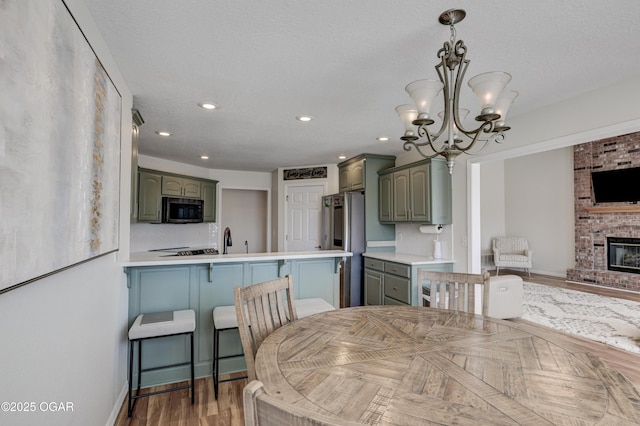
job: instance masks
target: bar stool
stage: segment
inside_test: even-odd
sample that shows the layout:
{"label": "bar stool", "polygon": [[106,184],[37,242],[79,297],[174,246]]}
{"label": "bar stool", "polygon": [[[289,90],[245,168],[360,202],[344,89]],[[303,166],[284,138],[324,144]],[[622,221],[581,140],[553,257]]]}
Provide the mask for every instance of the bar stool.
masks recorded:
{"label": "bar stool", "polygon": [[214,384],[214,396],[216,400],[218,396],[219,383],[224,382],[244,379],[248,376],[237,377],[221,380],[219,378],[219,360],[243,356],[243,352],[235,354],[222,356],[219,355],[220,347],[220,333],[225,331],[236,330],[238,329],[238,323],[235,310],[235,306],[218,306],[213,309],[213,352],[214,356],[212,372]]}
{"label": "bar stool", "polygon": [[[214,385],[214,395],[217,400],[218,394],[219,383],[243,379],[247,378],[247,376],[238,377],[221,380],[219,380],[219,360],[222,359],[232,358],[244,355],[243,351],[237,354],[222,356],[219,355],[220,345],[219,337],[221,332],[238,329],[238,323],[236,315],[235,306],[218,306],[213,309],[213,353],[214,357],[212,370]],[[295,301],[298,318],[303,318],[318,313],[334,310],[333,306],[321,298],[311,298],[309,299],[299,299]]]}
{"label": "bar stool", "polygon": [[[195,399],[194,374],[194,332],[196,327],[195,310],[180,310],[173,311],[143,314],[137,316],[128,333],[130,343],[129,358],[129,382],[128,405],[128,416],[130,418],[137,399],[153,395],[185,389],[191,389],[191,402],[193,406]],[[142,364],[142,341],[152,339],[179,335],[188,334],[190,338],[190,361],[188,362],[143,369]],[[191,384],[140,395],[141,379],[142,373],[157,370],[186,365],[191,365]],[[132,393],[134,346],[138,342],[138,379],[136,395]]]}

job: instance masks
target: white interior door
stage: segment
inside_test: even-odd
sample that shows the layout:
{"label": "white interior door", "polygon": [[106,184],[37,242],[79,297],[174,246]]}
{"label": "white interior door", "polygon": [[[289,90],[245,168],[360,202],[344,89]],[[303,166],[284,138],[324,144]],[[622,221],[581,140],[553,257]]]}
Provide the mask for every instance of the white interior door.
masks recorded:
{"label": "white interior door", "polygon": [[286,203],[286,220],[285,251],[309,251],[320,250],[321,234],[321,227],[322,197],[324,194],[324,185],[312,185],[308,186],[291,186],[287,187]]}

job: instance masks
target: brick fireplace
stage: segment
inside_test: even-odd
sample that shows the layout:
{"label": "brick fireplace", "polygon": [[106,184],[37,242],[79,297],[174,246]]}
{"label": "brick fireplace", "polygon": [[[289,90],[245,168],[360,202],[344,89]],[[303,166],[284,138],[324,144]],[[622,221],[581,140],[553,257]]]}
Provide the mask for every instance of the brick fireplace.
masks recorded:
{"label": "brick fireplace", "polygon": [[[640,274],[610,269],[610,254],[606,238],[623,239],[640,239],[640,204],[620,203],[605,203],[594,205],[591,184],[591,172],[634,167],[640,167],[640,132],[574,146],[574,187],[575,209],[575,268],[567,270],[567,280],[636,291],[640,291]],[[629,185],[640,185],[640,182],[630,182]]]}

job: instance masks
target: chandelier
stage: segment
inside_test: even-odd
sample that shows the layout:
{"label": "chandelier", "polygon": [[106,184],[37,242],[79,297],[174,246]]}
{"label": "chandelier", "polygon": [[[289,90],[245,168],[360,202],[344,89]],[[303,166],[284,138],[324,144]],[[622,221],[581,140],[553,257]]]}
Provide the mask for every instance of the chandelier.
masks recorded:
{"label": "chandelier", "polygon": [[[440,63],[435,66],[440,80],[417,80],[407,85],[405,89],[414,103],[397,106],[396,111],[404,124],[405,132],[400,139],[404,141],[403,147],[406,152],[414,148],[423,158],[445,157],[449,171],[452,175],[455,160],[461,153],[476,154],[485,148],[489,141],[502,142],[504,138],[504,132],[511,128],[505,124],[506,113],[519,92],[505,90],[506,85],[511,79],[511,75],[505,72],[487,72],[469,79],[468,84],[481,102],[481,113],[474,119],[480,123],[475,129],[467,130],[462,123],[469,111],[459,107],[460,90],[470,61],[466,58],[467,48],[462,40],[456,40],[455,24],[463,20],[467,13],[461,9],[452,9],[442,13],[439,18],[439,23],[450,26],[451,37],[437,53]],[[440,128],[436,132],[428,127],[436,122],[430,117],[430,110],[435,98],[443,91],[444,110],[439,114],[442,121]],[[479,141],[481,147],[475,152],[471,151]],[[437,142],[444,133],[447,140]],[[423,148],[431,150],[423,153]]]}

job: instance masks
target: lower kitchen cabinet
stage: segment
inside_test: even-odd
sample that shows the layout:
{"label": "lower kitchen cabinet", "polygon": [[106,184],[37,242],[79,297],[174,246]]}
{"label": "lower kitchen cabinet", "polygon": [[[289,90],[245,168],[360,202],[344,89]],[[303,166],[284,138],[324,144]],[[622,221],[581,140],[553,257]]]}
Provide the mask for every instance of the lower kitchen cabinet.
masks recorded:
{"label": "lower kitchen cabinet", "polygon": [[[191,309],[195,310],[197,324],[194,338],[195,372],[196,378],[211,375],[213,334],[212,311],[215,306],[229,306],[234,304],[234,287],[246,286],[292,274],[294,283],[294,297],[299,298],[322,298],[338,308],[340,299],[339,293],[340,287],[339,258],[322,258],[318,259],[308,259],[192,264],[153,266],[125,267],[128,277],[129,295],[128,324],[132,324],[137,316],[144,313]],[[169,338],[144,341],[143,364],[147,366],[178,364],[187,361],[189,340],[186,336],[174,336]],[[150,371],[142,376],[142,387],[185,380],[190,376],[189,366],[164,370]],[[238,332],[221,333],[221,356],[242,353],[242,348]],[[220,360],[220,371],[224,374],[246,369],[243,356]]]}
{"label": "lower kitchen cabinet", "polygon": [[[403,305],[422,306],[422,291],[417,279],[419,269],[427,269],[437,271],[453,271],[452,263],[446,262],[416,262],[404,263],[373,258],[365,256],[364,283],[364,295],[365,305]],[[396,256],[392,254],[390,256],[395,258]]]}

